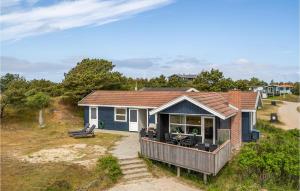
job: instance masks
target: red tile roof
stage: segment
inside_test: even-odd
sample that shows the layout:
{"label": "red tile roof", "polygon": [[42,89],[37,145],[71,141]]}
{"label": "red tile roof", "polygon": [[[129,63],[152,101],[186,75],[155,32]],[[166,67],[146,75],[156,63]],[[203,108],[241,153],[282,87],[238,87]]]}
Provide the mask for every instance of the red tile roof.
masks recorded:
{"label": "red tile roof", "polygon": [[[256,110],[256,108],[255,108],[257,100],[258,92],[244,91],[240,91],[241,96],[240,105],[240,109],[249,110]],[[231,92],[221,92],[222,96],[227,100],[229,99],[230,93]],[[234,106],[236,107],[237,106],[233,104],[233,106]]]}
{"label": "red tile roof", "polygon": [[[229,106],[228,101],[229,93],[211,92],[185,92],[163,91],[94,91],[83,99],[77,104],[82,105],[93,105],[116,106],[122,106],[143,107],[156,108],[165,104],[181,96],[186,96],[208,107],[226,117],[233,115],[237,112],[234,108]],[[241,109],[254,109],[256,101],[256,93],[252,92],[241,92]]]}

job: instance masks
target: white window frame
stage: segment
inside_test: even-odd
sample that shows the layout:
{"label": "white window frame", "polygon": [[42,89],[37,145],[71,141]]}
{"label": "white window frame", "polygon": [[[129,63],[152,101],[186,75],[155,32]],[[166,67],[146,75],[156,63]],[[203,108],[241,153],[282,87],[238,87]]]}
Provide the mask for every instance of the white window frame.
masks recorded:
{"label": "white window frame", "polygon": [[[127,108],[119,107],[115,107],[114,110],[114,121],[119,122],[127,122]],[[117,109],[125,109],[125,114],[117,114]],[[119,116],[125,116],[125,120],[118,120],[116,117]]]}
{"label": "white window frame", "polygon": [[[187,131],[187,126],[191,126],[200,127],[201,131],[201,134],[198,135],[198,134],[195,136],[202,136],[202,129],[203,125],[202,120],[203,120],[203,116],[199,115],[194,115],[196,114],[191,115],[177,114],[169,114],[169,133],[171,133],[171,124],[172,125],[180,125],[184,127],[184,133],[182,134],[189,135],[194,135],[192,134],[188,134]],[[197,125],[187,124],[186,121],[186,117],[188,116],[197,116],[201,118],[201,125]],[[170,119],[171,117],[171,115],[184,116],[183,120],[183,124],[175,123],[171,123]],[[173,134],[180,134],[178,133],[172,133]]]}
{"label": "white window frame", "polygon": [[[190,134],[186,133],[186,127],[187,125],[199,127],[201,128],[201,134],[199,135],[197,134],[196,136],[202,136],[202,143],[204,143],[205,139],[205,119],[213,119],[213,144],[215,144],[216,140],[216,120],[215,116],[202,115],[194,114],[169,114],[169,133],[171,133],[171,128],[171,124],[174,125],[180,125],[184,126],[184,135],[192,135],[194,134]],[[186,124],[186,116],[197,116],[201,117],[201,125],[194,125]],[[184,124],[171,123],[170,121],[170,116],[173,115],[180,115],[184,116]],[[177,133],[172,133],[173,134],[179,134]]]}

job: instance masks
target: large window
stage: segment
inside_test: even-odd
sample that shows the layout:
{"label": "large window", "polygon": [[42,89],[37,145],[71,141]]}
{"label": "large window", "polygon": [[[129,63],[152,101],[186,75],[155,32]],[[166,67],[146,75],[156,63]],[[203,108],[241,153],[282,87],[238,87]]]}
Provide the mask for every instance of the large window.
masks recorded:
{"label": "large window", "polygon": [[127,120],[127,108],[115,108],[115,112],[113,113],[115,113],[114,118],[115,121],[126,122]]}
{"label": "large window", "polygon": [[194,134],[201,135],[201,116],[182,115],[170,115],[170,132],[173,133]]}

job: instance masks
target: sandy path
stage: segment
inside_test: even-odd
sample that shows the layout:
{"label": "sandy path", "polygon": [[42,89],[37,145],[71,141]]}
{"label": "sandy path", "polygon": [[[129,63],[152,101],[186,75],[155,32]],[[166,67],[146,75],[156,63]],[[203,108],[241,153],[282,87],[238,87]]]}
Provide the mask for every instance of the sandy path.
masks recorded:
{"label": "sandy path", "polygon": [[148,190],[155,191],[201,191],[201,190],[185,184],[180,183],[180,181],[174,178],[170,178],[164,177],[162,178],[157,178],[150,181],[142,181],[138,183],[128,184],[119,184],[108,190],[111,191],[150,191]]}
{"label": "sandy path", "polygon": [[293,129],[295,128],[300,129],[300,114],[297,110],[297,107],[300,106],[300,103],[292,102],[283,102],[282,106],[280,106],[278,110],[278,114],[279,120],[286,124],[281,126],[282,128],[287,130],[289,129]]}

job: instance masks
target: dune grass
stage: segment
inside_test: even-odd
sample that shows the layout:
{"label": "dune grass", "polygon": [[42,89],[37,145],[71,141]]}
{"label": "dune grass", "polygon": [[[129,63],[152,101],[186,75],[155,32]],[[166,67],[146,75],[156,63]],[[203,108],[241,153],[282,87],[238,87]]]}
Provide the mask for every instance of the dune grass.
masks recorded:
{"label": "dune grass", "polygon": [[[54,148],[69,144],[77,144],[98,145],[108,149],[113,146],[115,142],[121,138],[121,136],[112,134],[97,133],[94,138],[76,139],[72,138],[67,135],[67,131],[74,129],[81,129],[83,126],[83,117],[80,116],[81,110],[74,111],[70,108],[60,104],[58,99],[54,99],[50,107],[45,110],[45,118],[46,128],[39,128],[37,120],[37,111],[26,109],[20,109],[8,108],[5,118],[1,122],[1,168],[2,173],[1,178],[1,190],[47,190],[47,188],[62,190],[67,189],[75,190],[83,186],[88,184],[98,178],[98,174],[95,169],[88,169],[80,165],[62,162],[32,163],[20,161],[16,156],[25,155],[44,149]],[[95,185],[95,190],[100,190],[109,185],[105,181]],[[64,186],[64,188],[57,188],[57,186]]]}

